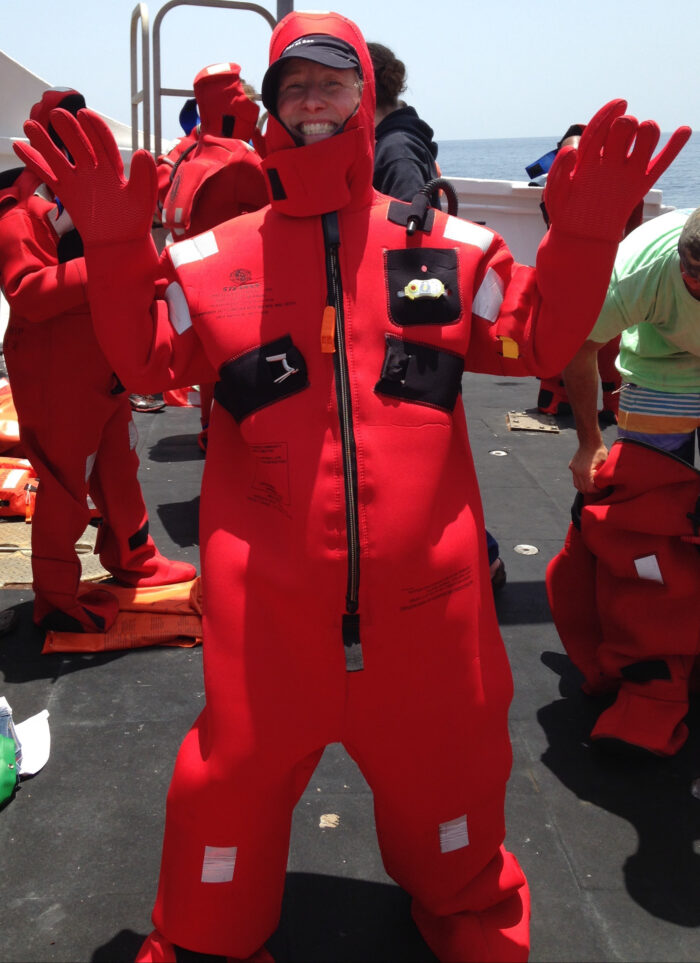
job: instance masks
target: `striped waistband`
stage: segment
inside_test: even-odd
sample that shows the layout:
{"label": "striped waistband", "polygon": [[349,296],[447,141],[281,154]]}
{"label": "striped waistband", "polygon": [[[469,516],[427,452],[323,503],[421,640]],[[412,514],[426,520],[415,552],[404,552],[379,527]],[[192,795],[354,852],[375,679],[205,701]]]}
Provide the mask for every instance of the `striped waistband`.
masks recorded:
{"label": "striped waistband", "polygon": [[672,393],[626,384],[621,390],[618,420],[619,427],[628,431],[659,434],[676,434],[689,433],[700,427],[700,393]]}

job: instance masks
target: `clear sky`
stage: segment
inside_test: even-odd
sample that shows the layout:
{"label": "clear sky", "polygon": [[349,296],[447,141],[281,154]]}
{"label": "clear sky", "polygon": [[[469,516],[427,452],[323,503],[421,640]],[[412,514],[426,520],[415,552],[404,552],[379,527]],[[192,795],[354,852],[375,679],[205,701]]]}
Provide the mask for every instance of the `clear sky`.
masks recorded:
{"label": "clear sky", "polygon": [[[386,43],[407,65],[409,86],[404,98],[434,127],[437,140],[504,137],[559,136],[571,122],[585,123],[599,106],[614,97],[626,97],[633,115],[656,120],[665,132],[684,122],[700,131],[700,58],[696,52],[700,31],[700,6],[681,0],[530,0],[485,0],[339,0],[334,8],[357,22],[367,39]],[[139,5],[132,0],[3,0],[0,49],[54,86],[76,86],[95,110],[130,124],[130,27],[132,11]],[[260,15],[245,11],[175,6],[163,18],[161,32],[163,86],[189,88],[197,71],[208,64],[231,60],[241,64],[243,76],[259,89],[267,59],[270,29]],[[165,137],[178,137],[177,113],[182,99],[169,98],[163,112]],[[144,3],[151,25],[165,0]],[[296,0],[298,9],[329,8],[326,4]],[[260,4],[276,16],[277,0],[264,0]]]}

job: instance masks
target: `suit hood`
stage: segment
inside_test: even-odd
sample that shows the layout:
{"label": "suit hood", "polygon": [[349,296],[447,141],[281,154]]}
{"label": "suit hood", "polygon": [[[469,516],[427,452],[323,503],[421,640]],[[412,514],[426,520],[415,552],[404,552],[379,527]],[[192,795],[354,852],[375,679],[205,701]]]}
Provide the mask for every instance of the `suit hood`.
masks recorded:
{"label": "suit hood", "polygon": [[372,178],[374,158],[374,126],[375,96],[373,68],[365,40],[356,24],[337,13],[316,13],[292,12],[281,20],[273,32],[270,45],[270,69],[263,84],[269,99],[270,77],[276,73],[274,67],[289,47],[307,37],[327,36],[341,40],[352,48],[359,62],[363,88],[359,106],[340,131],[325,140],[309,145],[298,146],[293,136],[271,111],[265,136],[267,155],[263,165],[267,176],[272,208],[291,216],[310,216],[369,203],[372,195]]}
{"label": "suit hood", "polygon": [[194,91],[198,110],[201,121],[201,133],[219,137],[236,138],[246,142],[252,139],[259,113],[259,107],[246,95],[240,79],[240,66],[234,63],[221,63],[206,67],[197,74],[194,81]]}

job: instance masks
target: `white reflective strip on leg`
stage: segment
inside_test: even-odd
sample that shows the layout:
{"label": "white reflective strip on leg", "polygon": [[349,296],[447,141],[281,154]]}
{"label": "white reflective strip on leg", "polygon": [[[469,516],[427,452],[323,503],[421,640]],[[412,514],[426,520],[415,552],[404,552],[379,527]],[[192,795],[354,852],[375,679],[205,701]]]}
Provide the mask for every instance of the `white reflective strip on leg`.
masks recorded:
{"label": "white reflective strip on leg", "polygon": [[86,482],[90,477],[93,470],[96,458],[96,451],[95,453],[90,454],[86,460],[85,475]]}
{"label": "white reflective strip on leg", "polygon": [[173,245],[168,249],[173,264],[176,269],[185,264],[204,259],[218,252],[218,246],[212,230],[193,238],[184,240]]}
{"label": "white reflective strip on leg", "polygon": [[206,846],[202,868],[201,883],[221,883],[230,882],[233,877],[237,852],[237,847],[218,847]]}
{"label": "white reflective strip on leg", "polygon": [[445,853],[457,850],[465,847],[469,845],[469,838],[467,828],[467,817],[465,815],[456,819],[440,824],[439,831],[441,852]]}
{"label": "white reflective strip on leg", "polygon": [[138,432],[135,424],[133,418],[129,422],[128,426],[129,438],[129,444],[130,450],[134,450],[136,448],[138,441]]}
{"label": "white reflective strip on leg", "polygon": [[25,469],[14,469],[9,472],[4,480],[3,485],[4,489],[14,489],[19,482],[25,476]]}
{"label": "white reflective strip on leg", "polygon": [[183,209],[180,207],[181,208],[176,208],[175,213],[175,219],[174,217],[175,222],[179,224],[182,220]]}
{"label": "white reflective strip on leg", "polygon": [[489,268],[474,298],[472,305],[472,313],[492,323],[497,320],[503,300],[503,281],[494,269]]}
{"label": "white reflective strip on leg", "polygon": [[177,282],[173,282],[165,289],[165,299],[168,306],[168,314],[171,325],[178,335],[182,335],[186,331],[192,326],[192,322],[187,302],[182,288]]}
{"label": "white reflective strip on leg", "polygon": [[493,241],[493,233],[479,225],[453,216],[448,216],[445,227],[444,234],[445,238],[478,247],[485,254]]}
{"label": "white reflective strip on leg", "polygon": [[635,560],[634,562],[637,573],[640,579],[655,581],[664,584],[664,581],[660,569],[656,555],[650,555]]}

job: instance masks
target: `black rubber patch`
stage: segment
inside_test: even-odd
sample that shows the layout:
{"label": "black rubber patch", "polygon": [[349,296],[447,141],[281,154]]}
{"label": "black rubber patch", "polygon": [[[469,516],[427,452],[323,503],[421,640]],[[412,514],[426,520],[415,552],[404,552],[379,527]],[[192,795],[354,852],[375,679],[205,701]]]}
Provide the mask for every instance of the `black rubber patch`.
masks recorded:
{"label": "black rubber patch", "polygon": [[272,193],[273,200],[285,200],[287,196],[283,186],[277,169],[273,168],[268,168],[266,172],[268,177]]}
{"label": "black rubber patch", "polygon": [[[458,284],[458,266],[457,253],[454,249],[412,248],[386,251],[385,256],[385,273],[388,295],[389,312],[393,322],[400,326],[431,325],[446,325],[456,323],[462,314]],[[420,297],[413,299],[405,294],[406,287],[413,281],[428,281],[436,278],[444,284],[445,292],[438,297]]]}
{"label": "black rubber patch", "polygon": [[308,387],[307,367],[301,352],[295,347],[290,336],[286,335],[281,338],[246,352],[242,356],[223,365],[220,370],[220,380],[215,387],[215,398],[239,422],[252,413],[286,398]]}
{"label": "black rubber patch", "polygon": [[130,537],[128,541],[129,549],[133,551],[146,543],[148,538],[149,530],[149,523],[147,519],[146,521],[140,529]]}
{"label": "black rubber patch", "polygon": [[461,390],[461,381],[464,365],[462,357],[447,351],[386,335],[386,352],[380,380],[374,387],[377,393],[415,403],[427,405],[449,412],[453,411]]}
{"label": "black rubber patch", "polygon": [[[406,227],[408,217],[411,210],[411,204],[395,200],[390,202],[387,212],[387,219],[391,222],[401,226]],[[421,229],[422,233],[430,234],[434,223],[435,213],[434,209],[430,208],[426,214],[425,223]]]}
{"label": "black rubber patch", "polygon": [[345,613],[342,617],[342,632],[346,664],[346,671],[363,671],[364,665],[360,634],[360,618],[359,614],[351,614]]}
{"label": "black rubber patch", "polygon": [[633,663],[621,668],[621,675],[625,680],[636,683],[643,683],[658,680],[671,680],[672,677],[666,660],[650,660]]}

